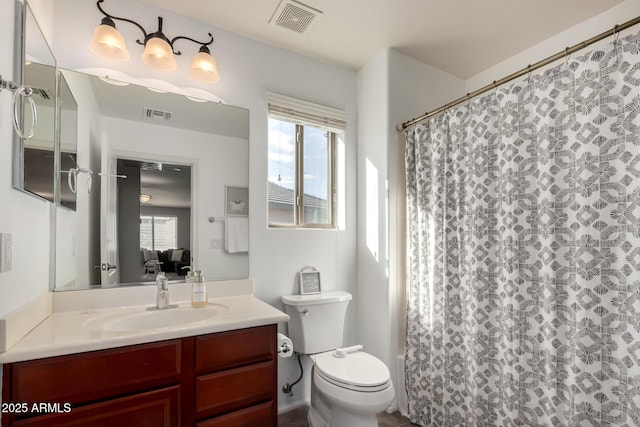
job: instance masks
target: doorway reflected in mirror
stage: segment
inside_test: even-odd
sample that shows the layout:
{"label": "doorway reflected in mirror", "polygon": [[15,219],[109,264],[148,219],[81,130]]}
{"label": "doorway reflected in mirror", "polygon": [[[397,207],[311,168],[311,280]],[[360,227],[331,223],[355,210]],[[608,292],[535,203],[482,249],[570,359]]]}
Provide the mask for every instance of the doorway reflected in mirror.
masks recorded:
{"label": "doorway reflected in mirror", "polygon": [[184,278],[191,265],[191,166],[118,158],[117,165],[117,175],[128,177],[118,179],[118,248],[120,268],[120,281],[124,283],[154,281],[158,272],[164,272],[170,280]]}

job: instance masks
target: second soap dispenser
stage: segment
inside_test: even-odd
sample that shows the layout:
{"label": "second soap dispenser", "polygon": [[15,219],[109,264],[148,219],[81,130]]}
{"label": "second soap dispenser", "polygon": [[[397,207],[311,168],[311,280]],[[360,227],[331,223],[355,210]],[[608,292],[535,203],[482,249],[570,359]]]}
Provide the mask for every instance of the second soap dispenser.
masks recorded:
{"label": "second soap dispenser", "polygon": [[195,308],[202,307],[206,306],[208,301],[207,298],[206,286],[204,282],[204,279],[200,270],[196,270],[193,274],[192,294],[191,305]]}

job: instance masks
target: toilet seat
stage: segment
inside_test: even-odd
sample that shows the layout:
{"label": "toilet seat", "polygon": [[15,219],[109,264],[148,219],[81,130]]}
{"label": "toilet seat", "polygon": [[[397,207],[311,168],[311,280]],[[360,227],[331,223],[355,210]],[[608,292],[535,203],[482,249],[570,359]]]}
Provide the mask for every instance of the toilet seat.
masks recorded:
{"label": "toilet seat", "polygon": [[334,351],[327,352],[315,355],[315,368],[318,375],[325,380],[337,386],[350,390],[361,392],[375,392],[383,390],[389,387],[390,383],[390,374],[388,369],[384,363],[375,357],[363,351],[358,351],[353,353],[349,353],[347,357],[339,358],[334,356]]}

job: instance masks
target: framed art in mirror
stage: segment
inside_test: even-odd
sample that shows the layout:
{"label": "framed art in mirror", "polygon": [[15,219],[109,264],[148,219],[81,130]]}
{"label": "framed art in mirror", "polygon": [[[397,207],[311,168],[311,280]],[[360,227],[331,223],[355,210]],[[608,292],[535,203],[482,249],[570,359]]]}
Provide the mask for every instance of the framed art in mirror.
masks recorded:
{"label": "framed art in mirror", "polygon": [[226,210],[225,214],[228,216],[248,216],[249,210],[249,191],[248,187],[227,186],[225,188],[225,206]]}

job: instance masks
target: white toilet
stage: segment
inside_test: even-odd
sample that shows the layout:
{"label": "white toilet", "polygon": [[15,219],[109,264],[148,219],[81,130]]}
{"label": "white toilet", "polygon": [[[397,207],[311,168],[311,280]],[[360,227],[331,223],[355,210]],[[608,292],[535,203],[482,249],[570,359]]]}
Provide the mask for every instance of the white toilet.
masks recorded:
{"label": "white toilet", "polygon": [[377,358],[363,351],[357,346],[336,351],[343,345],[343,330],[347,305],[352,297],[348,292],[334,291],[317,294],[284,296],[282,300],[285,306],[286,313],[290,316],[288,327],[294,350],[299,353],[309,355],[314,362],[312,374],[311,405],[308,414],[308,421],[312,427],[378,427],[376,415],[389,407],[395,395],[388,368]]}

